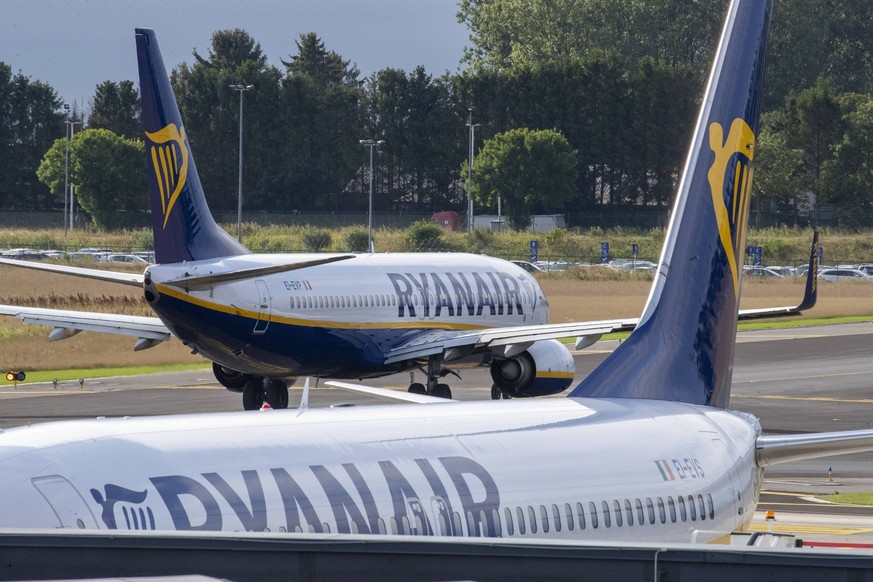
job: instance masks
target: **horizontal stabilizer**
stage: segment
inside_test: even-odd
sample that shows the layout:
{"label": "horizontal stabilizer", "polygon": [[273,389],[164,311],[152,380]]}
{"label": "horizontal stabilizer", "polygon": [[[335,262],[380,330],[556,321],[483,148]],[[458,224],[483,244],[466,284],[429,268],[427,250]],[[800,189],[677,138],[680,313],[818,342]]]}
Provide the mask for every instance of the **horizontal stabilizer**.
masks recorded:
{"label": "horizontal stabilizer", "polygon": [[873,429],[818,433],[787,435],[766,435],[758,437],[756,443],[756,461],[759,467],[764,467],[777,464],[829,456],[869,451],[873,451]]}
{"label": "horizontal stabilizer", "polygon": [[265,276],[271,274],[302,269],[354,258],[354,255],[340,255],[321,259],[274,265],[269,265],[261,267],[223,272],[205,275],[192,276],[165,282],[166,285],[182,288],[200,287],[220,283]]}
{"label": "horizontal stabilizer", "polygon": [[159,318],[153,317],[122,315],[105,313],[0,305],[0,315],[13,316],[29,324],[44,325],[63,330],[52,332],[52,339],[57,340],[74,335],[76,331],[92,331],[162,341],[170,340],[170,332]]}
{"label": "horizontal stabilizer", "polygon": [[0,264],[69,275],[98,280],[123,284],[131,286],[142,287],[144,278],[142,273],[126,273],[103,270],[62,265],[51,263],[44,263],[0,258]]}

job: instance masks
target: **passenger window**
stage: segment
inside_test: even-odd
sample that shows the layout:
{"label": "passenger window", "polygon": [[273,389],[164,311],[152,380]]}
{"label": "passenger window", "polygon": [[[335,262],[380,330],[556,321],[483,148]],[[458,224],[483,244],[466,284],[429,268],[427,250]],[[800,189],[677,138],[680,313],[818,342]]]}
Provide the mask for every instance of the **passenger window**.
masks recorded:
{"label": "passenger window", "polygon": [[532,506],[528,506],[528,513],[530,530],[532,534],[537,534],[537,524],[535,511]]}
{"label": "passenger window", "polygon": [[514,526],[513,521],[512,510],[507,506],[504,511],[505,517],[507,535],[510,536],[514,535]]}
{"label": "passenger window", "polygon": [[675,504],[672,496],[668,496],[667,500],[670,518],[671,522],[674,523],[677,521],[677,517]]}
{"label": "passenger window", "polygon": [[576,506],[579,529],[582,530],[586,529],[586,523],[583,504],[577,501]]}
{"label": "passenger window", "polygon": [[488,522],[484,511],[480,510],[479,515],[479,522],[477,526],[479,529],[479,536],[483,537],[487,537],[489,534]]}
{"label": "passenger window", "polygon": [[700,519],[705,521],[706,517],[706,510],[703,497],[701,494],[697,494]]}
{"label": "passenger window", "polygon": [[604,527],[609,529],[611,526],[611,517],[608,502],[604,500],[601,503],[603,519]]}
{"label": "passenger window", "polygon": [[637,511],[637,521],[639,525],[645,525],[645,516],[641,500],[638,498],[635,499],[635,504]]}
{"label": "passenger window", "polygon": [[714,519],[714,504],[713,499],[711,494],[707,494],[707,502],[709,511],[709,515],[710,519]]}
{"label": "passenger window", "polygon": [[542,521],[542,531],[546,534],[549,530],[549,518],[546,506],[542,505],[540,507],[540,513]]}
{"label": "passenger window", "polygon": [[618,500],[614,500],[613,505],[615,516],[615,522],[617,527],[622,527],[622,518],[621,505]]}
{"label": "passenger window", "polygon": [[660,521],[662,524],[666,523],[666,512],[664,503],[662,497],[657,497],[657,503]]}
{"label": "passenger window", "polygon": [[654,506],[651,498],[647,497],[646,500],[646,504],[648,512],[649,523],[653,525],[655,524],[655,517]]}
{"label": "passenger window", "polygon": [[519,534],[524,536],[526,529],[525,522],[525,518],[523,510],[521,507],[517,507],[517,517]]}
{"label": "passenger window", "polygon": [[565,502],[565,514],[568,531],[574,531],[574,521],[571,504]]}
{"label": "passenger window", "polygon": [[687,516],[685,502],[684,497],[680,495],[677,499],[679,508],[679,515],[682,522],[687,521]]}
{"label": "passenger window", "polygon": [[592,501],[593,502],[589,502],[589,511],[591,522],[592,529],[598,529],[598,517],[596,504]]}
{"label": "passenger window", "polygon": [[500,512],[496,509],[492,509],[492,518],[495,528],[495,533],[496,537],[502,537],[502,526]]}
{"label": "passenger window", "polygon": [[688,499],[688,507],[692,521],[696,521],[696,509],[694,501],[693,496],[689,495],[687,499]]}
{"label": "passenger window", "polygon": [[459,514],[456,510],[453,514],[453,522],[455,535],[459,536],[462,535],[463,530],[462,525],[461,519]]}
{"label": "passenger window", "polygon": [[554,528],[556,532],[561,532],[561,520],[559,507],[555,504],[553,504],[552,507]]}
{"label": "passenger window", "polygon": [[625,510],[627,525],[632,527],[634,524],[633,508],[632,508],[630,500],[626,499],[624,501]]}
{"label": "passenger window", "polygon": [[473,515],[471,511],[466,511],[466,517],[468,532],[469,537],[475,537],[479,535],[476,526]]}

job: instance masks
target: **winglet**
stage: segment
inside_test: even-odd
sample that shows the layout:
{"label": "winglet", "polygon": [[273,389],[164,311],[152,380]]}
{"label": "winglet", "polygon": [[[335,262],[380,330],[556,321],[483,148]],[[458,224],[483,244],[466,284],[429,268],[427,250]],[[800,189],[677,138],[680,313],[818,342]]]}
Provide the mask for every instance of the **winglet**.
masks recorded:
{"label": "winglet", "polygon": [[818,261],[819,235],[818,231],[814,231],[809,261],[805,290],[804,297],[801,303],[795,308],[798,312],[810,309],[817,303],[817,282],[819,265]]}

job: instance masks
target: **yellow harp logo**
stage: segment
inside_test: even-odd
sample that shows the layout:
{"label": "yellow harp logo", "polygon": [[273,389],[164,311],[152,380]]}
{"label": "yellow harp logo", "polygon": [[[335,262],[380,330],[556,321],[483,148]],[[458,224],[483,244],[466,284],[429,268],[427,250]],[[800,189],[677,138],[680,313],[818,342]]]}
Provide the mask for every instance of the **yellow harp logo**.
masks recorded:
{"label": "yellow harp logo", "polygon": [[[733,279],[735,293],[739,293],[738,282],[738,266],[737,257],[744,253],[746,223],[748,216],[752,175],[751,163],[754,156],[755,134],[743,119],[735,118],[725,140],[722,125],[715,123],[710,124],[709,141],[716,158],[707,173],[718,226],[720,240],[725,250]],[[732,159],[734,164],[730,166]]]}
{"label": "yellow harp logo", "polygon": [[165,228],[171,211],[186,182],[189,160],[184,127],[180,129],[173,123],[153,133],[145,132],[151,143],[150,153],[160,195],[164,219],[163,226]]}

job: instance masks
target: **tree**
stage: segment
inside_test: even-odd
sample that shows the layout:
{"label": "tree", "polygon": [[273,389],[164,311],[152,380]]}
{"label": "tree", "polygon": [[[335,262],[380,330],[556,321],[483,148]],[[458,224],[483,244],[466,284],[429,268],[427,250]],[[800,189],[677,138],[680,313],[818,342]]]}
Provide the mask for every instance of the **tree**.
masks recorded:
{"label": "tree", "polygon": [[[573,195],[577,173],[576,164],[576,153],[561,133],[554,130],[533,130],[522,128],[498,134],[486,142],[476,158],[473,167],[471,192],[480,205],[494,207],[499,196],[513,228],[525,228],[529,226],[531,213],[536,210],[547,212],[559,211]],[[461,171],[462,175],[467,176],[465,160]]]}
{"label": "tree", "polygon": [[51,192],[36,179],[36,171],[43,155],[55,139],[64,135],[64,115],[60,113],[61,103],[54,89],[42,82],[34,81],[20,73],[13,75],[10,67],[0,61],[0,204],[5,210],[22,209],[51,209],[52,199]]}
{"label": "tree", "polygon": [[703,80],[723,20],[724,3],[717,0],[699,0],[690,4],[685,0],[489,0],[461,0],[457,18],[470,29],[473,47],[467,50],[464,58],[476,68],[503,70],[541,65],[570,57],[588,57],[599,54],[620,55],[633,63],[645,56],[662,61],[671,66],[692,65],[698,72],[698,79]]}
{"label": "tree", "polygon": [[269,66],[259,44],[241,29],[215,31],[207,58],[194,52],[195,63],[190,66],[184,63],[172,72],[171,81],[192,149],[196,154],[199,176],[214,211],[231,211],[237,208],[238,183],[239,92],[229,88],[233,84],[254,85],[244,96],[244,190],[247,209],[271,207],[265,200],[265,193],[255,186],[263,181],[265,171],[276,166],[284,151],[279,145],[289,138],[279,130],[284,126],[278,107],[281,73],[274,67]]}
{"label": "tree", "polygon": [[857,109],[846,116],[846,132],[834,150],[834,158],[828,169],[828,174],[832,182],[832,202],[838,205],[842,225],[856,226],[869,222],[873,213],[873,162],[870,157],[873,150],[873,99],[868,98]]}
{"label": "tree", "polygon": [[132,81],[122,81],[118,83],[111,81],[105,81],[97,86],[95,94],[90,103],[91,111],[88,121],[88,128],[93,129],[108,129],[116,134],[130,139],[139,138],[143,131],[141,120],[141,105],[138,91],[135,88]]}
{"label": "tree", "polygon": [[765,121],[755,141],[755,178],[753,182],[753,191],[758,210],[756,215],[759,220],[764,209],[762,205],[771,202],[775,204],[777,212],[781,212],[784,217],[790,217],[790,222],[796,225],[798,200],[805,190],[803,167],[803,150],[790,148],[786,143],[784,134],[767,130]]}
{"label": "tree", "polygon": [[[78,203],[87,211],[98,228],[110,229],[118,225],[125,211],[145,208],[147,199],[145,174],[143,170],[144,147],[142,141],[123,138],[106,129],[88,129],[75,135],[70,142],[70,169],[71,181],[75,185]],[[37,172],[38,178],[54,192],[62,191],[65,177],[65,164],[66,142],[63,138],[55,141],[44,156]]]}

